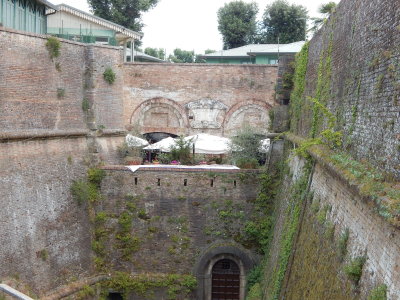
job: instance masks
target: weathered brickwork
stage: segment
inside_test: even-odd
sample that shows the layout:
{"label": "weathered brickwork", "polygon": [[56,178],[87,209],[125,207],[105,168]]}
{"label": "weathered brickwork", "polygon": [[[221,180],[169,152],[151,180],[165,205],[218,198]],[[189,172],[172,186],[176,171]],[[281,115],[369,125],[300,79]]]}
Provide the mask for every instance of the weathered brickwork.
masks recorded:
{"label": "weathered brickwork", "polygon": [[329,172],[321,166],[317,164],[313,177],[311,189],[314,193],[314,200],[320,201],[320,208],[328,206],[332,208],[327,214],[327,220],[330,220],[335,226],[335,234],[337,238],[348,228],[350,232],[348,246],[348,257],[346,257],[346,261],[357,256],[366,255],[367,260],[364,266],[361,281],[361,298],[364,300],[372,288],[381,284],[386,284],[388,288],[388,299],[397,299],[400,294],[400,232],[381,217],[374,212],[373,206],[364,200],[359,196],[345,183]]}
{"label": "weathered brickwork", "polygon": [[[342,0],[326,25],[310,40],[306,95],[311,96],[316,96],[318,78],[330,81],[329,87],[330,93],[327,106],[336,115],[338,122],[338,129],[343,130],[345,147],[359,159],[365,159],[379,167],[400,176],[400,50],[398,46],[400,42],[400,1],[384,0]],[[308,114],[304,110],[300,129],[300,133],[307,137],[311,126],[312,112]],[[318,76],[318,67],[321,60],[326,60],[331,58],[331,78],[326,74],[327,67],[320,72],[326,76]],[[329,51],[330,42],[332,46],[330,56]]]}
{"label": "weathered brickwork", "polygon": [[207,132],[218,135],[230,135],[245,122],[267,129],[269,121],[268,112],[270,108],[276,105],[275,96],[275,85],[277,77],[277,67],[273,66],[251,65],[221,65],[199,64],[154,64],[136,63],[124,65],[124,111],[123,120],[128,129],[138,121],[144,132],[167,132],[177,134],[192,134],[198,132]]}
{"label": "weathered brickwork", "polygon": [[[241,248],[245,240],[243,224],[250,219],[252,208],[258,192],[258,172],[233,171],[233,172],[194,171],[152,170],[140,171],[107,170],[107,175],[102,184],[102,201],[95,206],[96,213],[105,212],[109,218],[106,224],[107,232],[111,232],[107,245],[111,254],[106,260],[113,269],[135,272],[170,273],[184,273],[188,274],[195,272],[194,267],[202,252],[209,248],[218,245],[234,245]],[[128,212],[132,217],[132,236],[136,238],[139,246],[126,257],[122,255],[123,251],[119,241],[112,234],[118,234],[119,228],[118,223],[122,215]]]}
{"label": "weathered brickwork", "polygon": [[75,139],[59,139],[0,143],[0,229],[0,255],[1,259],[0,278],[17,277],[22,281],[28,283],[34,292],[42,293],[56,287],[74,277],[87,276],[90,270],[90,259],[86,254],[90,249],[89,223],[86,217],[86,213],[74,205],[69,191],[71,182],[85,173],[85,165],[83,159],[87,150],[87,145],[85,137]]}

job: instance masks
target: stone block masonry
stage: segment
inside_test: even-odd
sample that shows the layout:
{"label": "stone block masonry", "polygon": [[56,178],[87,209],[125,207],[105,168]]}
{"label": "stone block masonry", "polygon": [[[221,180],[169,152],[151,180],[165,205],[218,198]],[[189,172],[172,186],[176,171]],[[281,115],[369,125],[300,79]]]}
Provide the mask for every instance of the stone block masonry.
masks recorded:
{"label": "stone block masonry", "polygon": [[[109,252],[104,258],[109,266],[113,269],[135,272],[168,273],[178,273],[189,274],[195,272],[194,267],[202,252],[217,245],[233,245],[240,248],[244,238],[244,223],[250,220],[253,204],[258,192],[258,171],[215,171],[159,170],[140,170],[135,172],[105,167],[107,175],[103,181],[101,188],[103,199],[94,206],[97,214],[104,213],[108,216],[104,230],[111,233],[104,243]],[[122,217],[128,215],[132,218],[132,229],[129,233],[137,240],[137,247],[125,257],[124,247],[118,239],[122,226]],[[249,250],[250,255],[257,256]]]}
{"label": "stone block masonry", "polygon": [[[373,0],[369,1],[355,0],[343,0],[339,4],[327,23],[321,30],[314,35],[309,45],[306,92],[304,96],[318,97],[317,92],[318,87],[327,86],[324,91],[330,95],[324,99],[318,99],[330,109],[337,118],[337,129],[344,132],[344,147],[360,160],[366,160],[378,167],[393,174],[400,179],[400,50],[398,46],[400,42],[400,1],[384,0]],[[302,119],[299,126],[299,133],[305,136],[309,136],[313,112],[304,105],[302,111]],[[329,66],[322,66],[321,62],[330,62]]]}

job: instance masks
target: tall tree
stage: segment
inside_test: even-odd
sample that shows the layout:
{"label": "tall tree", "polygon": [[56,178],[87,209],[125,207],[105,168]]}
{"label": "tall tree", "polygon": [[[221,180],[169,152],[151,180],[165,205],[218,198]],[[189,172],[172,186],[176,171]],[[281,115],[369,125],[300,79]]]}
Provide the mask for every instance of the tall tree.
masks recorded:
{"label": "tall tree", "polygon": [[142,23],[141,19],[142,13],[147,11],[158,3],[159,0],[87,0],[94,14],[95,15],[123,26],[132,30],[140,32],[144,24]]}
{"label": "tall tree", "polygon": [[155,48],[147,47],[146,49],[145,47],[144,53],[151,56],[164,60],[165,60],[165,50],[161,48]]}
{"label": "tall tree", "polygon": [[174,53],[173,55],[169,55],[169,59],[171,62],[178,63],[193,63],[195,59],[195,56],[194,51],[188,51],[179,49],[181,48],[176,48],[175,50],[174,48]]}
{"label": "tall tree", "polygon": [[322,14],[323,17],[317,18],[311,18],[312,22],[312,26],[309,31],[314,32],[316,32],[329,17],[335,10],[336,6],[336,3],[331,1],[325,4],[322,4],[319,8],[319,13]]}
{"label": "tall tree", "polygon": [[280,43],[290,43],[298,41],[305,40],[306,32],[306,25],[308,18],[307,9],[301,5],[290,4],[285,0],[277,0],[266,7],[263,15],[262,26],[262,32],[260,33],[259,42],[264,43],[278,43],[278,39]]}
{"label": "tall tree", "polygon": [[226,4],[218,10],[218,28],[223,38],[223,45],[224,49],[229,49],[245,45],[253,42],[256,32],[256,16],[258,12],[258,5],[254,2],[250,3],[246,3],[240,0],[241,1],[234,1]]}

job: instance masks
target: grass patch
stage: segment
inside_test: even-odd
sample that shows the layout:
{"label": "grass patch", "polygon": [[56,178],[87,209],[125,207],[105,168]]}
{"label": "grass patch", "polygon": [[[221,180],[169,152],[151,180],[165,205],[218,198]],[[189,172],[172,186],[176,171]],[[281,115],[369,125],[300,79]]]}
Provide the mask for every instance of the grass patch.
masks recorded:
{"label": "grass patch", "polygon": [[362,275],[362,273],[363,267],[366,261],[366,257],[364,256],[359,256],[355,258],[349,263],[350,264],[345,265],[343,270],[344,272],[351,281],[357,286]]}
{"label": "grass patch", "polygon": [[369,297],[368,295],[368,300],[386,300],[387,298],[387,286],[384,284],[378,286],[372,290],[371,291]]}

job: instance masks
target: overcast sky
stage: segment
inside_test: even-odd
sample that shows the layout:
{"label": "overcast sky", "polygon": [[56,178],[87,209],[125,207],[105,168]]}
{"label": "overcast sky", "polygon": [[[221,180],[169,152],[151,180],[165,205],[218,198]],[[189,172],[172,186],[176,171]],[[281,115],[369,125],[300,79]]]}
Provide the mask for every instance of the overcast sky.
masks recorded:
{"label": "overcast sky", "polygon": [[[143,29],[144,36],[142,48],[150,47],[163,48],[170,54],[176,48],[180,48],[184,50],[193,50],[198,54],[203,54],[205,49],[222,50],[222,39],[217,28],[217,10],[226,3],[232,2],[229,0],[160,0],[157,6],[143,15],[143,21],[145,25]],[[317,10],[322,3],[326,3],[333,0],[289,0],[290,3],[301,4],[307,8],[311,17],[318,16]],[[88,3],[84,0],[50,0],[51,3],[57,4],[64,3],[90,13]],[[258,4],[260,17],[266,6],[275,0],[254,0]],[[246,2],[252,2],[252,0],[243,0]]]}

